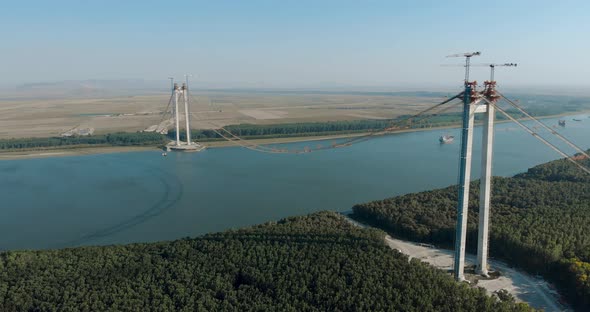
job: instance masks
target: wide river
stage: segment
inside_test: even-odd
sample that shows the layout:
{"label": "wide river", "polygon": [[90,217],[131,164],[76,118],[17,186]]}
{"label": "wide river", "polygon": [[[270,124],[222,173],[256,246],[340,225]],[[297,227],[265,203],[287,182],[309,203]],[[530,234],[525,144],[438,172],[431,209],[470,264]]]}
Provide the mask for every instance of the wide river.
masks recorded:
{"label": "wide river", "polygon": [[[82,156],[0,161],[0,250],[44,248],[167,240],[245,226],[321,210],[348,211],[354,204],[409,193],[443,187],[457,183],[460,129],[449,129],[398,134],[377,138],[348,147],[296,155],[264,154],[237,147],[217,148],[198,153],[170,153],[164,158],[159,151],[135,152]],[[537,164],[559,158],[557,154],[512,123],[498,125],[495,134],[494,175],[511,176]],[[590,118],[586,115],[566,116],[567,126],[557,130],[583,148],[590,148]],[[481,128],[475,132],[473,176],[478,177],[480,172]],[[286,144],[291,149],[330,143],[317,141]],[[439,145],[438,137],[445,134],[453,135],[457,138],[453,144]],[[545,123],[552,126],[557,124],[557,119],[545,119]]]}

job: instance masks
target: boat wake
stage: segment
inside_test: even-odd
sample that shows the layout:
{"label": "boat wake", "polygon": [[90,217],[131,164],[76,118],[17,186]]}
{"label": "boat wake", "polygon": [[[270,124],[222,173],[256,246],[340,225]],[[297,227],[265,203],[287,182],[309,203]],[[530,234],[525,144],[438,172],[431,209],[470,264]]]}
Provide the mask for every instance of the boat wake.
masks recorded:
{"label": "boat wake", "polygon": [[56,247],[56,248],[73,247],[87,244],[94,241],[107,237],[134,227],[147,221],[161,214],[175,205],[182,197],[184,192],[182,184],[178,178],[173,175],[160,170],[151,169],[152,174],[156,177],[163,186],[163,196],[157,202],[141,213],[111,226],[86,234],[81,237]]}

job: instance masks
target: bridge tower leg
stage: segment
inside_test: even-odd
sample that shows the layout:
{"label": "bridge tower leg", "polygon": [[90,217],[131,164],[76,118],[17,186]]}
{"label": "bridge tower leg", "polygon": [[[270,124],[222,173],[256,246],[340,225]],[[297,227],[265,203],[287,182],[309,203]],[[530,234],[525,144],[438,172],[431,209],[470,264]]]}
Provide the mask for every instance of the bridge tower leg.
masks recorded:
{"label": "bridge tower leg", "polygon": [[477,273],[486,276],[488,275],[488,254],[490,203],[491,191],[492,166],[493,150],[494,129],[495,107],[490,103],[495,103],[497,96],[495,93],[495,81],[485,82],[486,88],[484,92],[486,97],[490,102],[486,102],[486,109],[484,117],[482,148],[481,175],[480,184],[479,213],[478,238],[477,261]]}
{"label": "bridge tower leg", "polygon": [[480,183],[479,215],[478,238],[477,269],[477,273],[487,276],[488,274],[487,266],[488,248],[488,239],[490,207],[491,185],[492,167],[493,147],[494,115],[495,111],[493,106],[488,104],[484,119],[482,149],[482,167]]}
{"label": "bridge tower leg", "polygon": [[180,138],[179,111],[179,107],[178,103],[180,90],[177,84],[175,82],[174,85],[174,95],[173,99],[175,108],[175,112],[176,140],[176,146],[180,146]]}
{"label": "bridge tower leg", "polygon": [[185,117],[186,129],[187,145],[191,145],[190,126],[189,104],[188,105],[189,97],[188,90],[188,86],[185,82],[185,84],[183,84],[182,88],[184,103]]}
{"label": "bridge tower leg", "polygon": [[465,90],[463,96],[463,112],[462,125],[461,148],[459,180],[459,198],[457,212],[457,220],[455,244],[454,267],[454,275],[456,280],[461,281],[465,280],[464,279],[465,252],[469,194],[471,170],[473,133],[475,106],[472,102],[471,94],[476,85],[466,81]]}

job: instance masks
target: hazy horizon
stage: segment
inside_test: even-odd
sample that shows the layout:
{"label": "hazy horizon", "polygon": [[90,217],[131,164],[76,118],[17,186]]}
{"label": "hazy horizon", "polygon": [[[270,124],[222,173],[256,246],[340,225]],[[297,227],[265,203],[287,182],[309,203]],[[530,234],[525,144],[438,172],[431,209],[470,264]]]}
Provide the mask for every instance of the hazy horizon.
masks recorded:
{"label": "hazy horizon", "polygon": [[[0,85],[0,98],[13,95],[22,96],[27,95],[34,98],[76,97],[99,96],[126,96],[160,94],[168,92],[170,80],[146,80],[138,78],[136,79],[92,79],[32,82],[15,85]],[[363,92],[372,93],[389,92],[393,93],[400,92],[459,92],[462,88],[461,82],[454,85],[421,85],[411,84],[379,85],[357,85],[335,84],[309,85],[261,86],[253,84],[237,84],[206,82],[193,80],[190,88],[196,92],[205,91],[234,92],[238,91],[251,92],[275,92],[279,91],[304,93],[309,92],[346,93]],[[590,89],[584,86],[571,85],[567,86],[529,85],[499,85],[502,90],[510,93],[523,94],[535,94],[583,96],[590,96]],[[179,84],[185,80],[178,80]]]}
{"label": "hazy horizon", "polygon": [[[581,39],[590,32],[590,23],[585,14],[590,8],[590,2],[578,1],[567,6],[552,1],[479,3],[420,1],[405,3],[385,1],[360,2],[348,1],[321,1],[276,2],[268,1],[231,2],[178,1],[171,3],[143,1],[102,1],[98,3],[71,1],[29,1],[4,3],[0,12],[0,30],[5,46],[0,63],[4,73],[0,78],[0,86],[11,87],[27,83],[96,79],[141,79],[166,82],[169,75],[182,79],[182,74],[191,73],[195,85],[220,87],[279,88],[382,87],[427,89],[438,87],[460,86],[463,76],[462,67],[441,67],[440,64],[462,64],[462,59],[444,57],[453,53],[481,51],[482,55],[473,59],[475,64],[514,62],[520,65],[516,68],[497,68],[496,78],[503,86],[520,87],[546,86],[588,88],[590,41]],[[488,68],[475,67],[471,75],[481,82],[489,77]]]}

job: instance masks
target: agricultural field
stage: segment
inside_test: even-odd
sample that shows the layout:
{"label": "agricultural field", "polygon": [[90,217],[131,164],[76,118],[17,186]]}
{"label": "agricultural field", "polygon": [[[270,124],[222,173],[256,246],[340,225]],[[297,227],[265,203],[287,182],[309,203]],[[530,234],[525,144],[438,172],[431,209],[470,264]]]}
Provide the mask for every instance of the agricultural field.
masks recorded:
{"label": "agricultural field", "polygon": [[[191,97],[191,128],[196,129],[209,129],[225,125],[246,123],[263,125],[270,124],[376,119],[386,119],[418,111],[444,99],[443,94],[414,95],[410,94],[382,93],[303,92],[225,91],[197,91]],[[96,92],[89,95],[78,94],[57,96],[53,94],[46,96],[36,93],[34,97],[22,96],[0,96],[0,138],[46,137],[57,136],[73,128],[93,128],[96,134],[141,131],[162,121],[162,113],[167,107],[169,95],[164,92],[148,94],[130,91],[123,95],[107,96]]]}

